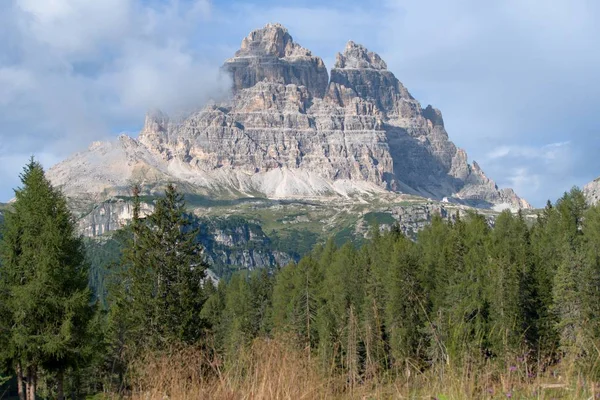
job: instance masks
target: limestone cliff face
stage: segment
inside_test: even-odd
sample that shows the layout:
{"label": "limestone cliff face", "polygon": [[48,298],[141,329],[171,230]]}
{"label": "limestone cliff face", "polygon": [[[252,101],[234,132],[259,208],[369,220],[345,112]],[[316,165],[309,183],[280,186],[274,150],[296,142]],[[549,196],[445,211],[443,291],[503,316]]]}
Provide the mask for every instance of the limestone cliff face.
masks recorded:
{"label": "limestone cliff face", "polygon": [[[111,199],[111,200],[98,204],[87,214],[80,217],[77,222],[78,230],[83,236],[92,238],[104,235],[108,233],[125,227],[129,221],[133,218],[133,205],[130,201],[126,201],[121,199]],[[154,207],[145,203],[140,203],[140,216],[143,217],[152,213]]]}
{"label": "limestone cliff face", "polygon": [[159,187],[161,182],[176,181],[189,190],[213,195],[258,196],[273,198],[317,198],[341,196],[376,196],[382,193],[409,193],[440,200],[445,197],[455,202],[488,208],[496,207],[529,208],[528,204],[509,189],[499,189],[475,163],[469,165],[466,153],[449,140],[440,111],[430,106],[423,108],[388,68],[380,56],[351,41],[339,55],[329,78],[322,60],[295,42],[283,26],[270,24],[246,37],[234,57],[226,61],[222,69],[233,77],[233,92],[230,100],[222,104],[210,105],[181,121],[171,121],[166,115],[156,112],[148,114],[145,125],[137,140],[122,136],[116,144],[99,144],[53,168],[49,174],[54,183],[62,185],[67,194],[78,196],[88,193],[120,192],[133,180],[140,180],[149,188]]}
{"label": "limestone cliff face", "polygon": [[583,190],[586,197],[586,198],[590,204],[596,204],[600,202],[600,178],[598,178],[586,185]]}
{"label": "limestone cliff face", "polygon": [[[216,271],[221,275],[229,268],[243,268],[251,270],[257,268],[270,268],[279,265],[285,265],[293,260],[297,260],[297,255],[271,249],[271,241],[265,234],[260,226],[240,218],[194,218],[193,222],[200,228],[198,242],[203,245],[205,258]],[[92,210],[78,218],[78,231],[84,236],[100,242],[108,237],[109,233],[125,227],[132,217],[133,204],[130,200],[114,198],[96,205]],[[143,217],[153,212],[154,205],[141,202],[141,216]]]}
{"label": "limestone cliff face", "polygon": [[241,47],[236,53],[234,57],[226,61],[224,69],[232,75],[235,90],[252,87],[264,80],[284,84],[293,84],[306,87],[310,94],[319,98],[323,96],[328,84],[328,75],[327,70],[321,58],[313,56],[311,52],[294,42],[287,30],[279,24],[269,24],[263,29],[254,31],[243,40]]}

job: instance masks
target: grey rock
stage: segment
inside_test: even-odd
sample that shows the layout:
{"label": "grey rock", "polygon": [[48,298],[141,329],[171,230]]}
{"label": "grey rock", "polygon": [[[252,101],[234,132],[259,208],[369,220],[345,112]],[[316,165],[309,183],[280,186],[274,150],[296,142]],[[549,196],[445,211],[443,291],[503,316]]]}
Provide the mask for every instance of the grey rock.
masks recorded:
{"label": "grey rock", "polygon": [[589,203],[593,205],[600,203],[600,177],[584,186],[583,191],[586,198]]}
{"label": "grey rock", "polygon": [[338,197],[376,198],[390,193],[411,194],[484,208],[530,208],[529,204],[509,189],[501,189],[485,175],[477,163],[470,164],[465,151],[456,147],[448,137],[441,112],[431,106],[423,108],[388,68],[380,56],[351,41],[338,57],[329,82],[323,61],[293,41],[287,30],[280,25],[269,25],[248,35],[235,57],[226,62],[224,68],[234,78],[233,98],[221,104],[213,104],[176,122],[160,112],[150,113],[137,140],[124,136],[114,143],[100,143],[52,168],[49,173],[50,179],[72,197],[100,199],[123,192],[133,180],[142,183],[148,192],[159,190],[167,182],[176,182],[183,190],[212,196],[239,197],[257,196],[278,199],[334,199]]}
{"label": "grey rock", "polygon": [[[269,268],[281,265],[285,265],[295,259],[294,255],[270,249],[270,240],[258,225],[250,224],[243,220],[229,220],[225,218],[203,218],[198,220],[201,231],[199,241],[204,249],[204,256],[211,266],[220,270],[231,268],[242,268],[246,269]],[[97,205],[88,213],[79,217],[77,221],[78,232],[82,235],[93,240],[102,241],[112,232],[124,228],[132,218],[133,205],[130,200],[119,198],[113,198]],[[154,208],[152,204],[141,202],[141,217],[151,214]]]}
{"label": "grey rock", "polygon": [[240,50],[236,52],[234,57],[226,61],[223,69],[232,75],[234,88],[237,92],[242,89],[249,88],[264,80],[284,84],[295,84],[299,86],[305,86],[312,95],[318,97],[323,97],[328,84],[328,74],[324,63],[321,58],[313,56],[311,52],[294,42],[287,29],[278,24],[269,24],[263,28],[252,32],[243,40]]}
{"label": "grey rock", "polygon": [[[97,205],[87,214],[82,216],[77,220],[78,232],[83,236],[92,238],[104,235],[108,233],[125,227],[133,216],[133,206],[131,202],[120,199],[111,199]],[[143,217],[152,213],[154,207],[146,203],[140,203],[140,216]]]}

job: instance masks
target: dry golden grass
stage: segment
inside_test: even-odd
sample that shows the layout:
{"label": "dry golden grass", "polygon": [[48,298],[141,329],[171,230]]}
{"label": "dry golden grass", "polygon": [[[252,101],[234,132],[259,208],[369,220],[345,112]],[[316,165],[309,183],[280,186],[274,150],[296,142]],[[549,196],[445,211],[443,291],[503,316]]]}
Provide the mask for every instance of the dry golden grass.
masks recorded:
{"label": "dry golden grass", "polygon": [[315,360],[309,358],[305,352],[291,349],[278,341],[257,340],[247,351],[241,351],[235,361],[224,370],[218,361],[207,359],[200,351],[189,349],[173,352],[167,357],[146,357],[133,368],[139,373],[133,378],[133,393],[128,397],[132,400],[177,400],[206,399],[229,400],[246,399],[250,400],[269,399],[437,399],[441,400],[460,399],[589,399],[600,398],[598,387],[587,381],[574,368],[562,370],[558,368],[549,371],[542,376],[532,377],[524,365],[515,365],[502,372],[490,366],[467,367],[459,369],[446,367],[442,370],[432,370],[425,373],[404,373],[402,377],[390,382],[367,381],[352,386],[347,383],[347,376],[332,376],[322,373]]}

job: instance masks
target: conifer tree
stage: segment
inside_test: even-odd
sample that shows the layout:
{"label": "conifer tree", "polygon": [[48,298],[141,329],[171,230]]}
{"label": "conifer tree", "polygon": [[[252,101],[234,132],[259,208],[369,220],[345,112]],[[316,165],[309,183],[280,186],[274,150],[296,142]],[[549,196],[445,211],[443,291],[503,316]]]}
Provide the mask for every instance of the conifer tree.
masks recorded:
{"label": "conifer tree", "polygon": [[122,300],[116,301],[121,303],[122,312],[128,315],[124,318],[130,345],[142,347],[147,345],[151,348],[162,349],[172,343],[195,343],[200,340],[206,328],[201,312],[205,298],[203,287],[207,265],[204,261],[201,247],[197,241],[198,229],[193,227],[191,219],[186,213],[183,195],[172,185],[168,185],[164,196],[156,201],[154,212],[142,220],[139,214],[139,189],[134,190],[134,213],[131,225],[131,238],[124,250],[123,263],[124,275]]}
{"label": "conifer tree", "polygon": [[364,297],[362,315],[362,336],[364,345],[365,357],[364,366],[366,378],[372,378],[378,376],[381,372],[387,368],[389,363],[386,342],[386,335],[384,322],[385,316],[385,292],[384,287],[385,277],[381,277],[376,275],[373,265],[373,241],[368,245],[363,246],[358,256],[357,264],[363,269],[364,289]]}
{"label": "conifer tree", "polygon": [[415,245],[402,235],[391,234],[396,240],[392,249],[393,259],[389,267],[386,282],[386,328],[389,334],[390,350],[395,366],[402,367],[403,372],[409,365],[414,366],[420,365],[421,351],[425,349],[425,343],[421,334],[424,318],[422,306],[422,286],[418,279],[418,274],[420,261]]}
{"label": "conifer tree", "polygon": [[521,215],[516,217],[508,210],[501,213],[496,220],[490,243],[490,270],[491,278],[488,292],[490,297],[492,326],[490,336],[492,351],[496,354],[514,356],[525,348],[526,334],[534,320],[532,316],[534,312],[531,302],[532,290],[532,273],[529,236],[529,231]]}
{"label": "conifer tree", "polygon": [[582,324],[584,335],[584,350],[588,360],[593,362],[594,370],[592,371],[596,374],[600,373],[599,368],[596,362],[597,352],[595,348],[596,344],[600,341],[600,205],[592,206],[585,214],[582,229],[584,240],[582,252],[583,254],[583,269],[581,275],[580,288],[582,307]]}
{"label": "conifer tree", "polygon": [[323,279],[319,263],[315,260],[316,256],[326,254],[332,257],[335,249],[327,250],[318,246],[313,253],[301,259],[298,264],[293,262],[280,270],[275,279],[273,288],[272,309],[273,330],[280,335],[293,335],[297,340],[299,345],[310,355],[311,349],[317,348],[318,340],[318,330],[315,322],[318,306],[318,293]]}
{"label": "conifer tree", "polygon": [[235,360],[243,348],[249,343],[256,333],[253,328],[255,322],[253,294],[247,279],[241,272],[233,275],[230,282],[228,283],[225,295],[225,307],[222,315],[224,328],[222,332],[225,334],[224,341],[224,349],[227,360]]}
{"label": "conifer tree", "polygon": [[549,200],[546,206],[542,212],[538,214],[536,222],[532,228],[530,238],[531,242],[532,272],[532,294],[531,301],[536,312],[529,333],[536,333],[532,341],[532,348],[539,351],[538,358],[551,358],[558,345],[555,316],[551,311],[553,300],[553,291],[554,277],[561,261],[561,234],[559,228],[560,218],[555,208]]}
{"label": "conifer tree", "polygon": [[352,317],[356,323],[357,310],[360,310],[363,290],[359,271],[357,267],[355,250],[351,244],[347,244],[335,252],[332,257],[325,251],[320,262],[323,267],[324,279],[318,297],[320,306],[317,311],[316,322],[318,326],[320,354],[323,359],[324,365],[331,365],[333,360],[337,366],[344,367],[355,366],[352,362],[356,357],[357,326],[350,324]]}
{"label": "conifer tree", "polygon": [[447,265],[451,270],[450,284],[447,289],[446,302],[448,309],[447,347],[455,361],[461,362],[474,356],[477,357],[487,347],[487,338],[489,317],[489,303],[486,293],[487,244],[489,231],[489,227],[485,218],[480,215],[472,214],[464,221],[460,219],[453,224],[452,232],[449,238],[446,254]]}
{"label": "conifer tree", "polygon": [[12,367],[18,379],[21,398],[35,399],[38,380],[42,371],[54,375],[58,383],[55,396],[62,400],[64,375],[69,368],[81,366],[85,362],[90,336],[89,325],[94,313],[94,307],[91,303],[92,294],[88,286],[88,272],[82,240],[76,235],[74,221],[67,207],[66,198],[46,180],[42,166],[32,158],[21,175],[22,187],[16,190],[13,210],[7,212],[0,252],[2,260],[0,272],[0,301],[4,308],[4,321],[10,329],[0,349],[0,358]]}
{"label": "conifer tree", "polygon": [[560,347],[566,355],[579,357],[583,349],[585,337],[584,329],[582,325],[583,311],[582,296],[580,284],[583,276],[585,257],[584,251],[582,247],[583,239],[582,221],[587,207],[582,191],[574,187],[570,192],[565,194],[556,204],[560,242],[558,243],[560,251],[559,256],[560,263],[554,276],[552,290],[552,300],[551,310],[555,318],[555,326],[560,342]]}
{"label": "conifer tree", "polygon": [[250,289],[252,296],[252,301],[253,315],[250,317],[253,323],[252,330],[253,336],[266,335],[272,330],[272,301],[274,280],[266,268],[250,273],[249,282]]}
{"label": "conifer tree", "polygon": [[227,287],[226,282],[221,279],[216,287],[211,281],[207,281],[204,288],[206,299],[201,312],[201,316],[208,326],[208,332],[211,336],[207,338],[207,344],[210,349],[217,351],[223,351],[224,347],[224,339],[226,335],[226,327],[224,323],[225,298]]}

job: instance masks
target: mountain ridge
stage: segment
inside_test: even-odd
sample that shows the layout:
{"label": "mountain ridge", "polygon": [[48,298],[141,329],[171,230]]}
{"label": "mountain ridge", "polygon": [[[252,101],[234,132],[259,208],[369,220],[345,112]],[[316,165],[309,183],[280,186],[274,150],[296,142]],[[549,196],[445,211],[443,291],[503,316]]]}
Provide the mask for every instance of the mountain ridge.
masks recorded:
{"label": "mountain ridge", "polygon": [[176,122],[161,112],[149,112],[137,139],[124,135],[111,142],[96,143],[51,168],[47,176],[69,196],[93,202],[128,193],[130,185],[135,182],[143,184],[147,192],[156,192],[168,182],[177,183],[184,191],[216,197],[261,197],[277,199],[312,198],[326,199],[355,198],[360,201],[390,195],[415,195],[483,208],[532,208],[511,189],[501,189],[485,175],[477,163],[469,164],[466,152],[452,144],[445,129],[441,112],[431,106],[423,108],[388,68],[379,55],[352,41],[336,57],[334,68],[329,72],[321,59],[295,42],[285,27],[279,24],[269,24],[263,28],[253,31],[245,38],[235,56],[225,61],[222,70],[232,77],[232,97],[226,102],[210,105]]}

